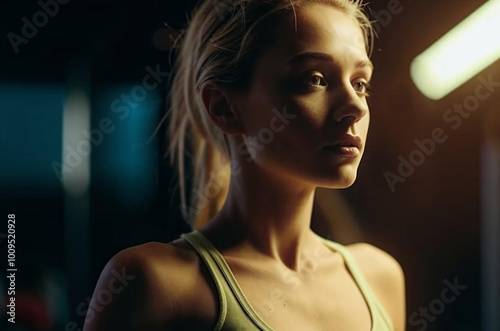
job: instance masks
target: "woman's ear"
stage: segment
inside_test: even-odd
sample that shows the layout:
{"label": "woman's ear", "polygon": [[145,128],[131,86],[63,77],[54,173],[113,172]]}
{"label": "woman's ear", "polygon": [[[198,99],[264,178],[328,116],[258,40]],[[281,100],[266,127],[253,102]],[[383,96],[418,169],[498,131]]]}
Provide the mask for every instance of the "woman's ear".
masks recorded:
{"label": "woman's ear", "polygon": [[240,119],[233,103],[230,93],[215,84],[211,82],[203,83],[201,90],[201,95],[205,110],[214,124],[221,129],[224,133],[232,135],[237,134],[241,134],[243,131],[243,127],[240,122]]}

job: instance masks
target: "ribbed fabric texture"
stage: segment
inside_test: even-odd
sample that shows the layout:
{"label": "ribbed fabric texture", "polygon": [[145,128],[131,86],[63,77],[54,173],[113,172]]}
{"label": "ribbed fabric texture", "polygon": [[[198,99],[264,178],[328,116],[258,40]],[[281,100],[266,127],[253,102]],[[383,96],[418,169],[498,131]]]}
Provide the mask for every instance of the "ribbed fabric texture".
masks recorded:
{"label": "ribbed fabric texture", "polygon": [[[228,265],[220,253],[203,234],[196,230],[189,233],[183,234],[180,236],[187,240],[197,251],[206,265],[210,272],[217,289],[220,309],[219,317],[213,331],[253,331],[257,330],[274,331],[254,310],[238,284]],[[368,304],[372,319],[372,326],[371,331],[393,331],[392,323],[370,288],[353,257],[346,247],[341,244],[320,237],[325,244],[336,252],[340,253],[359,288]]]}

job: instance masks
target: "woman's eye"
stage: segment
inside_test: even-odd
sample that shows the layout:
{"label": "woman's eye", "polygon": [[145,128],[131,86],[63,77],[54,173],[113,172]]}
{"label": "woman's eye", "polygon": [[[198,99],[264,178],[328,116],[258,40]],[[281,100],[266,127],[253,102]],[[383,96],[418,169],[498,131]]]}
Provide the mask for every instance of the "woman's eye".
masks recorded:
{"label": "woman's eye", "polygon": [[316,86],[326,86],[326,83],[324,77],[321,77],[323,76],[317,74],[313,74],[307,78],[307,82],[309,85]]}
{"label": "woman's eye", "polygon": [[355,83],[354,81],[353,87],[356,92],[369,96],[370,94],[370,83],[366,81],[356,81]]}

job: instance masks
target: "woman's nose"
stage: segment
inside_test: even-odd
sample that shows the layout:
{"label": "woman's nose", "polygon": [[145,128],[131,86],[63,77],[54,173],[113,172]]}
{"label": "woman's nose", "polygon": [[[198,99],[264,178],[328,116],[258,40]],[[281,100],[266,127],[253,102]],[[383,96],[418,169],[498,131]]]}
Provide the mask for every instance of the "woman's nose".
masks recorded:
{"label": "woman's nose", "polygon": [[349,125],[356,122],[360,120],[367,115],[368,111],[368,106],[366,102],[365,97],[357,93],[349,83],[349,86],[345,86],[337,95],[337,102],[332,103],[334,107],[333,112],[333,117],[335,120],[337,122]]}

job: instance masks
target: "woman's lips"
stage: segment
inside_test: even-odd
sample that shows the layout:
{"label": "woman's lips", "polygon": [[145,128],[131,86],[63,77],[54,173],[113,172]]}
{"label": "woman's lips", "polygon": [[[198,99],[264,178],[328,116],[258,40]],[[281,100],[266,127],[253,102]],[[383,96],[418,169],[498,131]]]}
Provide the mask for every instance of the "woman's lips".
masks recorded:
{"label": "woman's lips", "polygon": [[354,146],[328,145],[330,146],[325,146],[324,145],[323,150],[329,153],[335,154],[346,158],[357,158],[360,154],[360,152],[358,148]]}
{"label": "woman's lips", "polygon": [[324,145],[338,145],[351,147],[350,146],[356,147],[361,150],[362,142],[361,137],[348,134],[343,134],[336,139],[329,142]]}

